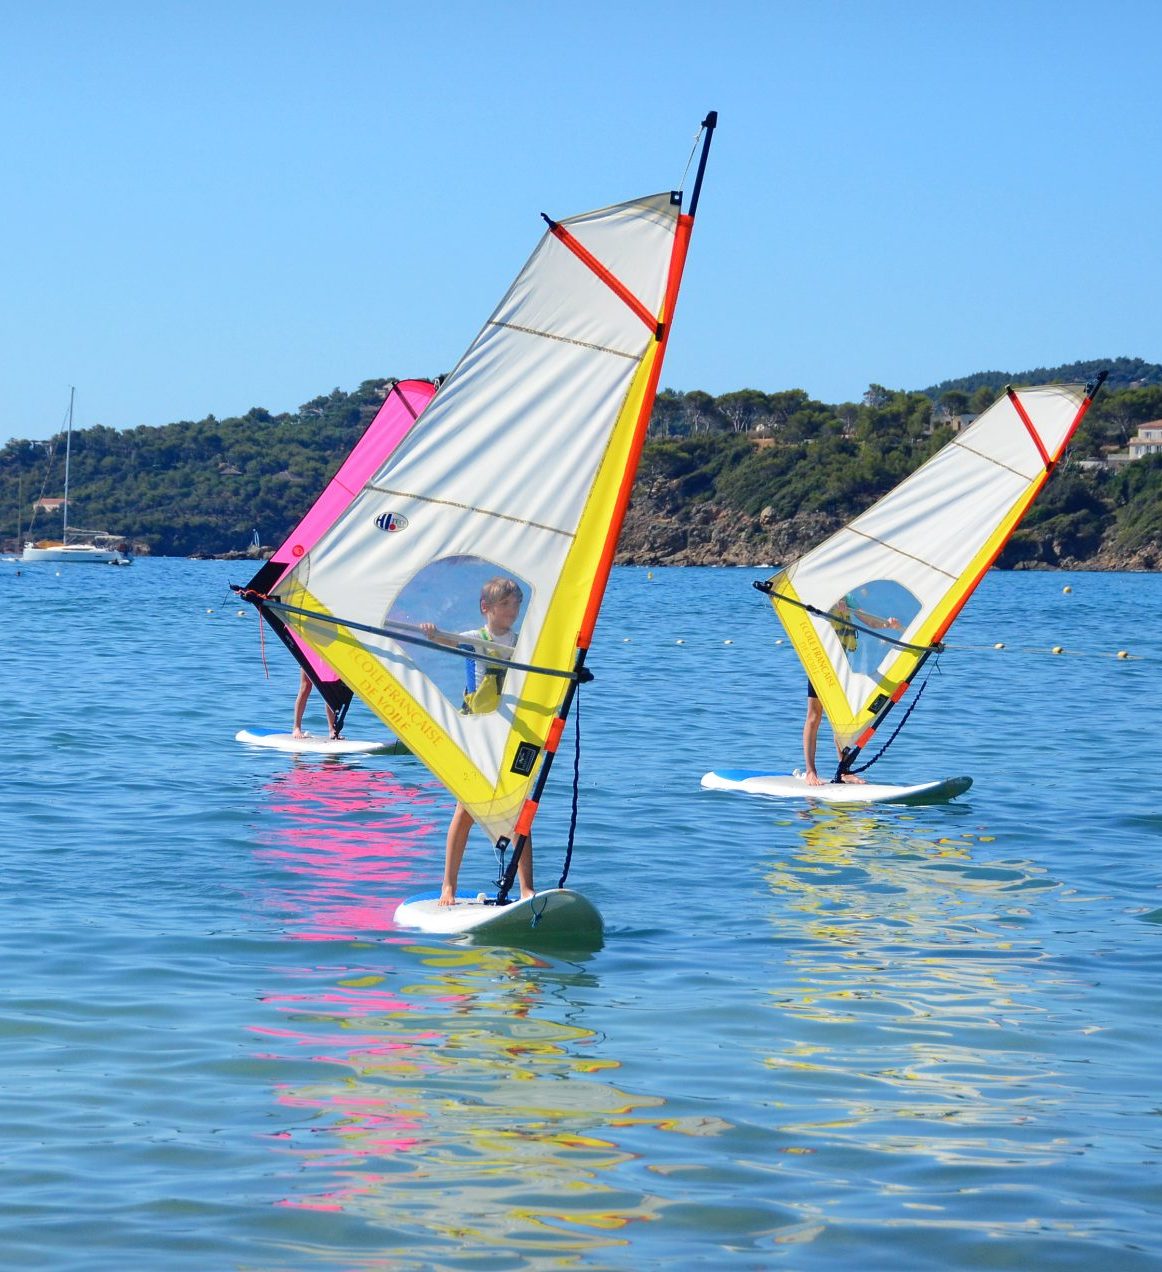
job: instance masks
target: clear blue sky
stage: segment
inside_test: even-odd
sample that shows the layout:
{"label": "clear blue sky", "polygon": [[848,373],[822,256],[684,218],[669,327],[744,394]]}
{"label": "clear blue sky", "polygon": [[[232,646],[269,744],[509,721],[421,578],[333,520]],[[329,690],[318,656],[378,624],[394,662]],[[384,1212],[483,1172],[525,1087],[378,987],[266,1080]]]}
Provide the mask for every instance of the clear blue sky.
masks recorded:
{"label": "clear blue sky", "polygon": [[667,4],[326,0],[0,0],[0,192],[0,438],[46,436],[61,425],[71,383],[78,387],[78,424],[123,427],[296,407],[315,395],[381,375],[431,375],[450,369],[541,234],[540,211],[562,216],[677,184],[704,111],[721,114],[663,384],[679,389],[800,388],[829,403],[858,398],[871,381],[909,389],[989,367],[1010,370],[1122,354],[1162,361],[1162,169],[1157,142],[1162,6],[1147,0],[809,3],[668,0]]}

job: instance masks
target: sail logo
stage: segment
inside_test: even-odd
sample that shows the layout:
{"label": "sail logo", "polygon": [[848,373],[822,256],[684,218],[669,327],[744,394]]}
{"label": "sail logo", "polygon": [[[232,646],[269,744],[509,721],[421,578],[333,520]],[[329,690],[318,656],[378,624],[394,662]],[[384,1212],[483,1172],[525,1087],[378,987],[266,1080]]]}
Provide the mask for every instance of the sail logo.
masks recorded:
{"label": "sail logo", "polygon": [[539,747],[527,742],[521,742],[518,747],[510,771],[520,776],[529,776],[532,772],[539,754]]}
{"label": "sail logo", "polygon": [[409,524],[408,519],[402,515],[390,512],[382,514],[375,519],[375,524],[379,529],[391,533],[399,532],[407,528]]}

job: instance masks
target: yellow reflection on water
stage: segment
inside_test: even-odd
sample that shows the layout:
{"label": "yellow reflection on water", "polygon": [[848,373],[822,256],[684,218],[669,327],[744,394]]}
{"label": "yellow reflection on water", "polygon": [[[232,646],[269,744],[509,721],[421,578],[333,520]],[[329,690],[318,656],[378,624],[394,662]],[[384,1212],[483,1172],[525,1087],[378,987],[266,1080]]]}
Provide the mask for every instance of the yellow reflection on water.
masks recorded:
{"label": "yellow reflection on water", "polygon": [[780,1016],[779,1045],[764,1060],[776,1081],[771,1101],[796,1111],[784,1129],[809,1141],[960,1163],[1046,1164],[1062,1152],[1057,1136],[1038,1133],[1038,1121],[1061,1106],[1053,1057],[1038,1049],[1037,1029],[1068,983],[1026,928],[1031,906],[1055,884],[1042,869],[1023,862],[984,863],[974,859],[974,846],[994,839],[956,815],[823,807],[806,810],[789,824],[797,832],[790,848],[768,866],[767,881],[779,904],[771,915],[786,955],[782,980],[768,992]]}
{"label": "yellow reflection on water", "polygon": [[442,851],[443,825],[424,811],[431,793],[370,770],[314,771],[281,779],[270,801],[281,817],[259,853],[278,865],[281,880],[264,904],[284,914],[288,939],[341,942],[342,957],[329,961],[315,954],[263,997],[263,1017],[252,1026],[265,1058],[294,1073],[274,1089],[283,1127],[269,1139],[289,1179],[285,1207],[356,1216],[413,1237],[420,1265],[449,1242],[523,1254],[570,1254],[624,1243],[626,1226],[658,1218],[663,1200],[617,1180],[618,1169],[637,1158],[626,1142],[643,1126],[689,1135],[718,1132],[648,1112],[664,1105],[657,1096],[625,1091],[608,1079],[621,1066],[604,1040],[585,1025],[575,1000],[598,981],[594,963],[402,934],[368,940],[368,930],[381,933],[398,897],[430,884],[432,865]]}

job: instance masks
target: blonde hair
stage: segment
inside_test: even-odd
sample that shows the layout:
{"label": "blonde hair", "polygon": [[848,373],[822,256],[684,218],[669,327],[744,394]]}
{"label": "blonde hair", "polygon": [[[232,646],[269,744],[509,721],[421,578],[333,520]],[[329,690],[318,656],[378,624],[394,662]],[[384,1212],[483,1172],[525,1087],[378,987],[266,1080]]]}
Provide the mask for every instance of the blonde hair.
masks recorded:
{"label": "blonde hair", "polygon": [[524,598],[522,590],[514,579],[502,576],[497,576],[484,583],[481,593],[480,604],[482,609],[489,608],[513,596],[522,603]]}

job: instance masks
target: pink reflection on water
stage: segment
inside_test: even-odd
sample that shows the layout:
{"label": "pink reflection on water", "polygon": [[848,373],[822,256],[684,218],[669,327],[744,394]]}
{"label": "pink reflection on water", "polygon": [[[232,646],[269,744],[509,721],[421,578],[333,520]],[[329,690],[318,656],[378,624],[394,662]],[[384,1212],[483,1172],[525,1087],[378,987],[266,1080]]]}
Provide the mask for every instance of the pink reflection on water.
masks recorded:
{"label": "pink reflection on water", "polygon": [[423,886],[432,886],[441,866],[443,789],[429,781],[409,781],[388,770],[324,763],[297,763],[268,784],[266,810],[275,823],[264,834],[258,858],[293,872],[309,885],[305,888],[283,885],[267,894],[266,907],[290,912],[288,935],[300,940],[328,940],[340,935],[392,930],[391,916],[401,898]]}
{"label": "pink reflection on water", "polygon": [[[267,816],[256,857],[271,867],[272,883],[263,898],[264,909],[278,913],[290,940],[311,941],[375,937],[393,929],[391,916],[401,897],[434,884],[442,867],[444,823],[450,810],[441,788],[425,777],[410,781],[389,770],[345,764],[298,762],[267,785],[265,807]],[[425,1028],[409,1030],[399,1022],[418,1007],[383,986],[383,970],[373,953],[362,966],[339,963],[302,967],[288,974],[305,982],[301,991],[263,995],[266,1010],[280,1013],[286,1024],[253,1024],[250,1031],[270,1048],[255,1054],[264,1061],[318,1062],[320,1077],[306,1085],[277,1084],[273,1093],[280,1108],[314,1118],[271,1136],[273,1150],[291,1157],[298,1167],[327,1167],[343,1180],[345,1166],[360,1165],[349,1175],[352,1183],[278,1202],[279,1206],[336,1213],[379,1186],[362,1166],[367,1155],[394,1156],[418,1145],[423,1116],[395,1108],[392,1096],[366,1080],[392,1063],[427,1067],[427,1049],[444,1041],[445,1034]],[[333,1078],[336,1067],[347,1073]]]}

